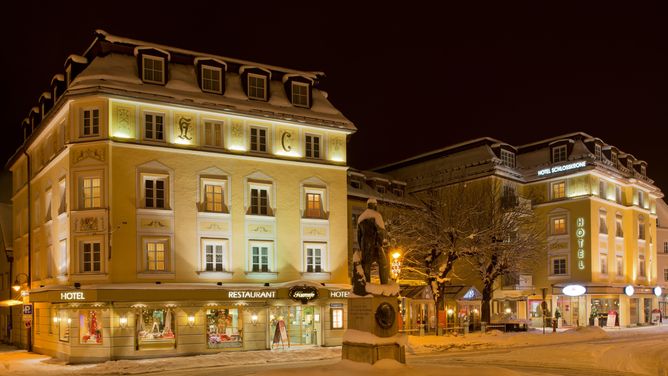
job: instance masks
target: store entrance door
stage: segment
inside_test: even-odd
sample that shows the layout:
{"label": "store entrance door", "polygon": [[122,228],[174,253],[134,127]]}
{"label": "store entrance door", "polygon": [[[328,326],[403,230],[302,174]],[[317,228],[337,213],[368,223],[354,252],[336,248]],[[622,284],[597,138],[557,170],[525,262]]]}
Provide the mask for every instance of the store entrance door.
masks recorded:
{"label": "store entrance door", "polygon": [[320,322],[320,307],[300,305],[295,306],[283,307],[274,307],[270,308],[270,318],[271,322],[270,327],[270,338],[273,338],[277,326],[280,321],[284,323],[290,345],[318,345],[318,336],[317,329]]}

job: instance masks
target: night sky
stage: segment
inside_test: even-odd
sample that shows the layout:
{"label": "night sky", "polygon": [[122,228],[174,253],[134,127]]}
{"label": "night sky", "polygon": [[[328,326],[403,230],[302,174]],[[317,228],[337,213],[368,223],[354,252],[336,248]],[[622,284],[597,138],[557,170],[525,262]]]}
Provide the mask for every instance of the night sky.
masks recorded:
{"label": "night sky", "polygon": [[316,1],[297,4],[255,2],[250,6],[225,2],[183,2],[176,8],[169,8],[170,2],[150,2],[151,6],[118,2],[46,2],[43,6],[26,0],[5,10],[2,25],[2,59],[3,117],[2,158],[5,162],[21,142],[20,124],[56,72],[62,74],[64,61],[70,53],[81,54],[90,44],[98,27],[112,34],[199,51],[297,69],[323,71],[328,75],[323,85],[334,105],[356,124],[358,131],[349,142],[349,165],[366,169],[477,137],[489,136],[517,145],[570,132],[585,131],[649,163],[648,174],[662,190],[668,191],[668,171],[665,153],[668,118],[668,36],[664,9],[651,2],[624,2],[625,7],[608,2],[510,2],[467,2],[467,8],[429,5],[416,2],[380,2],[373,6],[362,0],[347,6],[328,6]]}

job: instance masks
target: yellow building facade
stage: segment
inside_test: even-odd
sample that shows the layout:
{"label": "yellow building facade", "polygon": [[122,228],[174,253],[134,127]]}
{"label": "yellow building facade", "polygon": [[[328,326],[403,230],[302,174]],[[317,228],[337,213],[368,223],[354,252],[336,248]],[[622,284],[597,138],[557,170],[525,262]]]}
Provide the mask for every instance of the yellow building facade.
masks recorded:
{"label": "yellow building facade", "polygon": [[[67,58],[65,76],[54,78],[51,100],[31,113],[25,122],[26,141],[10,162],[13,178],[15,276],[22,272],[30,276],[25,303],[33,304],[32,331],[15,330],[15,340],[25,343],[28,334],[35,351],[76,362],[311,345],[340,345],[345,323],[349,285],[347,265],[347,207],[346,140],[356,127],[331,105],[317,86],[319,73],[297,71],[126,39],[100,32],[84,55]],[[13,327],[25,327],[19,313]]]}

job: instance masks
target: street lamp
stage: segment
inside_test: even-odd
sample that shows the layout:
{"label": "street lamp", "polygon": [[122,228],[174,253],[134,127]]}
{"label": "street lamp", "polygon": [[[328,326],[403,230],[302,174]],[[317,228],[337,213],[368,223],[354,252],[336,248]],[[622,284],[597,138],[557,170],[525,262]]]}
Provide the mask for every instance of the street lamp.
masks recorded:
{"label": "street lamp", "polygon": [[[16,276],[12,286],[12,289],[17,292],[20,290],[21,290],[21,286],[25,283],[27,284],[28,280],[28,275],[24,273],[20,273],[16,275]],[[20,278],[18,278],[22,276],[25,277],[25,281],[22,283],[20,282]]]}
{"label": "street lamp", "polygon": [[401,260],[400,262],[401,253],[398,249],[391,255],[392,257],[391,266],[391,270],[392,278],[396,280],[398,279],[400,273],[401,267]]}

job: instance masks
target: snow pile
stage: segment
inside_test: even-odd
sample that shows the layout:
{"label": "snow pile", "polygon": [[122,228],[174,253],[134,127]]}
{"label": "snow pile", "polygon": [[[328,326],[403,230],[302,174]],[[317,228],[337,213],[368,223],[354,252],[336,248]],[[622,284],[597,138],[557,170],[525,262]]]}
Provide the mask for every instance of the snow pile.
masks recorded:
{"label": "snow pile", "polygon": [[395,343],[404,346],[407,344],[407,336],[398,334],[390,337],[379,337],[373,334],[368,332],[351,329],[347,329],[343,337],[344,342],[372,344],[380,345],[381,344],[393,344]]}

